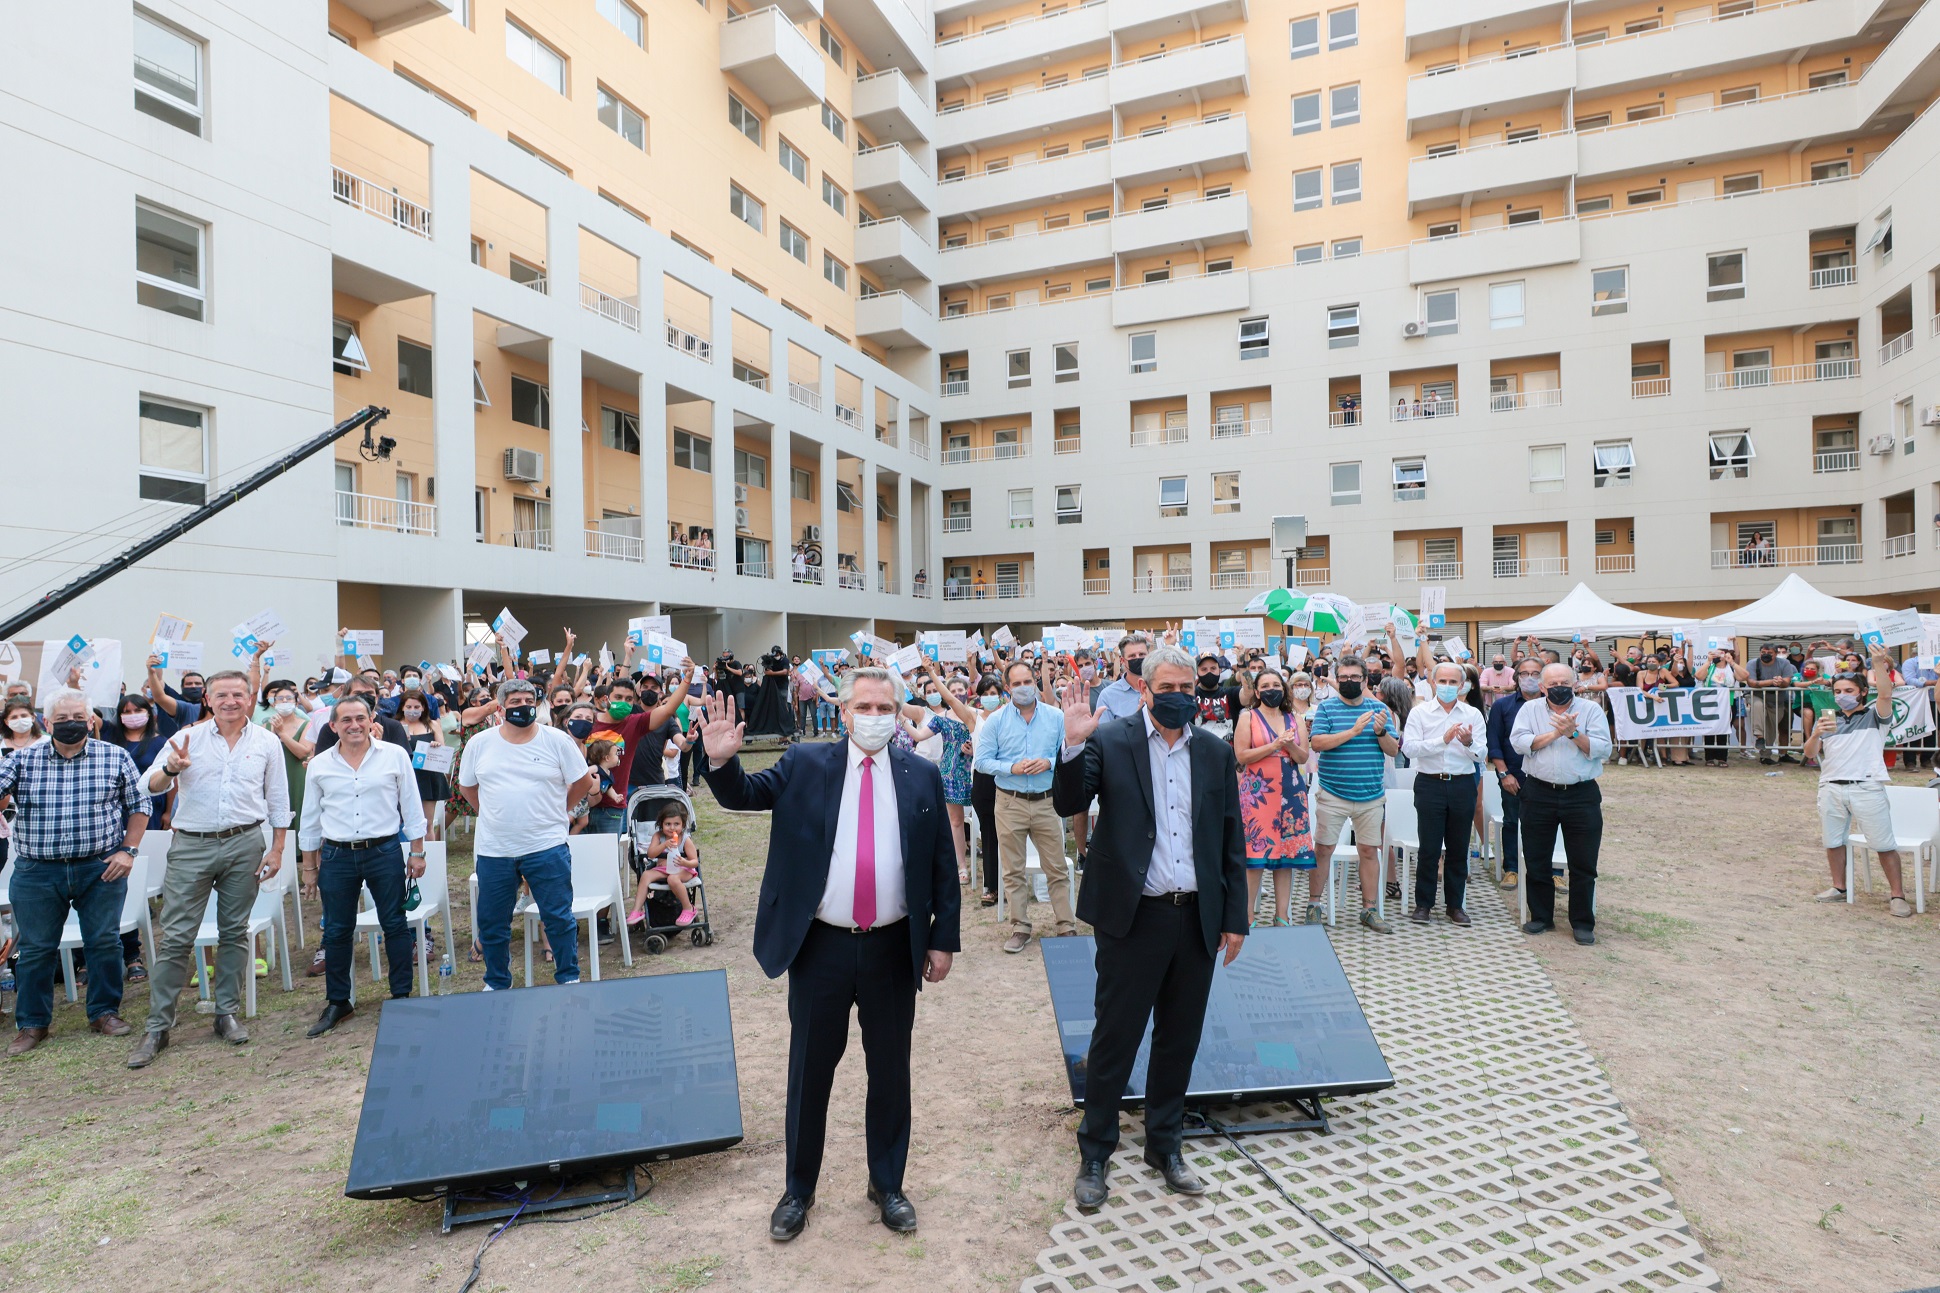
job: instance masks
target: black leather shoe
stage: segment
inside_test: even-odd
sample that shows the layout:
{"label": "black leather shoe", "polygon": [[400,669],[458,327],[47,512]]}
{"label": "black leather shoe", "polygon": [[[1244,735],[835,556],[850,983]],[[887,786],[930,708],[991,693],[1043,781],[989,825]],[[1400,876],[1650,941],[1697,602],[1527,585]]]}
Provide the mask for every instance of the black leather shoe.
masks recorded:
{"label": "black leather shoe", "polygon": [[1595,944],[1596,940],[1594,930],[1587,927],[1573,927],[1573,934],[1576,942],[1580,945],[1589,946]]}
{"label": "black leather shoe", "polygon": [[145,1068],[155,1060],[161,1050],[166,1049],[171,1041],[168,1032],[151,1032],[144,1034],[131,1050],[125,1065],[131,1069]]}
{"label": "black leather shoe", "polygon": [[323,1035],[330,1031],[337,1025],[354,1014],[354,1008],[350,1003],[328,1002],[316,1021],[307,1031],[306,1037],[315,1038]]}
{"label": "black leather shoe", "polygon": [[783,1242],[793,1239],[804,1231],[808,1209],[813,1206],[813,1198],[803,1199],[785,1192],[771,1214],[770,1233],[772,1239]]}
{"label": "black leather shoe", "polygon": [[1146,1155],[1144,1161],[1162,1175],[1170,1192],[1190,1195],[1201,1195],[1207,1190],[1204,1184],[1190,1169],[1179,1151],[1159,1156]]}
{"label": "black leather shoe", "polygon": [[1415,923],[1429,924],[1431,917],[1431,909],[1426,906],[1417,905],[1410,911],[1410,920]]}
{"label": "black leather shoe", "polygon": [[1529,935],[1537,935],[1549,932],[1554,927],[1548,922],[1532,920],[1522,926],[1522,932]]}
{"label": "black leather shoe", "polygon": [[1102,1207],[1108,1198],[1109,1190],[1107,1183],[1107,1163],[1102,1160],[1090,1160],[1083,1163],[1074,1183],[1074,1199],[1079,1208],[1088,1211]]}
{"label": "black leather shoe", "polygon": [[219,1014],[214,1017],[213,1030],[215,1036],[234,1045],[246,1044],[250,1039],[246,1028],[236,1016],[229,1014]]}
{"label": "black leather shoe", "polygon": [[890,1230],[900,1233],[913,1232],[917,1227],[917,1218],[915,1210],[905,1194],[898,1190],[878,1190],[872,1183],[867,1192],[868,1202],[879,1206],[881,1222]]}
{"label": "black leather shoe", "polygon": [[1458,907],[1447,910],[1447,917],[1449,922],[1460,927],[1471,927],[1472,921],[1464,909]]}

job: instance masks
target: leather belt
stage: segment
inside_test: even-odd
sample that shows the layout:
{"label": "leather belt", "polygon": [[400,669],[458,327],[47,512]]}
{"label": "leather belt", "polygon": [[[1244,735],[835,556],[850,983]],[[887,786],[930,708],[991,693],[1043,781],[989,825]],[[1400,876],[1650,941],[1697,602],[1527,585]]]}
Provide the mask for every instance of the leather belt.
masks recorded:
{"label": "leather belt", "polygon": [[357,851],[367,850],[397,843],[397,835],[391,835],[348,841],[324,840],[325,847],[342,850]]}
{"label": "leather belt", "polygon": [[223,840],[252,831],[260,831],[262,822],[254,822],[217,831],[197,831],[179,828],[174,831],[175,835],[199,839]]}
{"label": "leather belt", "polygon": [[1040,801],[1051,797],[1052,792],[1048,790],[1035,792],[1017,791],[999,787],[999,793],[1021,800],[1031,802]]}
{"label": "leather belt", "polygon": [[1161,903],[1174,906],[1196,905],[1198,898],[1197,891],[1173,891],[1157,894],[1141,894],[1142,901]]}
{"label": "leather belt", "polygon": [[1586,782],[1568,783],[1555,783],[1531,776],[1525,776],[1519,779],[1524,783],[1537,785],[1556,792],[1567,792],[1586,784]]}
{"label": "leather belt", "polygon": [[815,923],[830,930],[855,935],[867,935],[900,928],[907,922],[907,916],[891,922],[881,923],[865,928],[854,926],[846,926],[818,919]]}
{"label": "leather belt", "polygon": [[1446,781],[1461,780],[1468,780],[1474,778],[1474,770],[1461,773],[1434,773],[1417,771],[1417,778],[1437,779]]}

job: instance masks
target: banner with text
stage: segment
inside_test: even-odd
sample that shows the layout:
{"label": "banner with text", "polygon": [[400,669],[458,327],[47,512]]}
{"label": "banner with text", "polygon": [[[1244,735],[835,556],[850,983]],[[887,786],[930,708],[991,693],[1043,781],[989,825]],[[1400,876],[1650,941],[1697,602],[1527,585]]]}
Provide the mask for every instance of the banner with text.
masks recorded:
{"label": "banner with text", "polygon": [[1727,688],[1704,688],[1643,690],[1636,688],[1609,688],[1607,693],[1615,719],[1615,739],[1621,742],[1724,734],[1730,730],[1733,703]]}

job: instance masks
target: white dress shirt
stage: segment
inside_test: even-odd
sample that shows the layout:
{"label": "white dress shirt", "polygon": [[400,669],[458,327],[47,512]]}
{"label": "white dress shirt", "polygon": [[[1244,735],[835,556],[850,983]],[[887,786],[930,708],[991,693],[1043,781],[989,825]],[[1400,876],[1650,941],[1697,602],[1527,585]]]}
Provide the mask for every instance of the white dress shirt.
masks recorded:
{"label": "white dress shirt", "polygon": [[850,740],[844,744],[846,769],[827,881],[815,918],[846,929],[855,929],[854,907],[857,860],[862,759],[872,758],[871,778],[874,804],[874,867],[876,898],[875,927],[905,918],[908,910],[900,841],[900,821],[888,746],[870,755]]}
{"label": "white dress shirt", "polygon": [[[1460,700],[1446,711],[1439,701],[1433,700],[1410,709],[1403,732],[1403,749],[1410,767],[1424,774],[1471,774],[1487,760],[1486,721],[1478,710]],[[1466,724],[1470,728],[1467,742],[1445,740],[1448,729]]]}
{"label": "white dress shirt", "polygon": [[308,765],[305,796],[298,835],[299,850],[317,850],[325,840],[344,842],[396,837],[400,831],[413,842],[425,838],[426,824],[410,754],[383,740],[371,741],[359,766],[352,768],[340,744],[314,757]]}
{"label": "white dress shirt", "polygon": [[1576,716],[1578,731],[1585,736],[1590,750],[1586,753],[1572,740],[1559,738],[1539,749],[1534,748],[1535,739],[1554,728],[1555,715],[1545,698],[1522,705],[1509,735],[1511,746],[1522,755],[1525,776],[1554,784],[1567,785],[1598,778],[1611,749],[1609,727],[1600,705],[1579,696],[1572,698],[1568,709]]}
{"label": "white dress shirt", "polygon": [[1142,891],[1149,896],[1177,892],[1196,892],[1198,888],[1193,844],[1191,763],[1190,759],[1191,729],[1169,746],[1146,708],[1142,711],[1154,798],[1155,828],[1152,855]]}
{"label": "white dress shirt", "polygon": [[267,821],[272,828],[287,828],[292,818],[282,743],[265,728],[246,722],[233,746],[222,736],[215,721],[192,725],[170,739],[143,773],[142,784],[146,788],[153,773],[166,768],[170,750],[186,737],[186,753],[191,765],[174,782],[177,794],[172,820],[175,829],[208,833]]}

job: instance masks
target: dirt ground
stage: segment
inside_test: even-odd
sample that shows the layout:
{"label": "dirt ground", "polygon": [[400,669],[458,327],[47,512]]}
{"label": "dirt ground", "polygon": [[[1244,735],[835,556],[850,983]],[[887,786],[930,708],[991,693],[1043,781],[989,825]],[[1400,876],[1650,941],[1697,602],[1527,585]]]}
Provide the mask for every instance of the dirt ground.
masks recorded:
{"label": "dirt ground", "polygon": [[[1936,915],[1894,921],[1877,893],[1850,910],[1809,901],[1825,881],[1808,774],[1735,766],[1728,771],[1609,769],[1598,947],[1542,939],[1541,955],[1731,1290],[1900,1290],[1940,1281],[1933,1201],[1939,1197],[1940,1031],[1935,1029]],[[574,1225],[515,1227],[486,1254],[478,1290],[1014,1289],[1028,1273],[1068,1195],[1074,1128],[1038,955],[1002,956],[998,928],[968,890],[964,951],[948,981],[922,993],[916,1032],[917,1125],[908,1180],[923,1226],[914,1236],[890,1236],[864,1201],[859,1036],[838,1079],[825,1175],[806,1235],[786,1247],[765,1238],[766,1216],[779,1192],[787,1026],[782,984],[765,980],[747,952],[767,823],[722,815],[702,793],[700,803],[718,943],[637,960],[635,973],[724,967],[729,975],[746,1138],[734,1151],[661,1167],[653,1194],[634,1208]],[[375,1020],[367,1011],[315,1043],[301,1036],[322,1003],[321,979],[300,979],[294,995],[266,980],[250,1046],[234,1050],[211,1039],[201,1016],[185,1014],[175,1045],[144,1073],[123,1068],[127,1044],[88,1034],[80,1007],[58,1004],[54,1039],[31,1056],[0,1066],[0,1288],[459,1288],[485,1228],[440,1235],[435,1205],[358,1203],[341,1197]],[[479,968],[464,961],[466,855],[453,851],[460,991],[478,987]],[[132,988],[124,1012],[139,1023],[145,987]]]}

